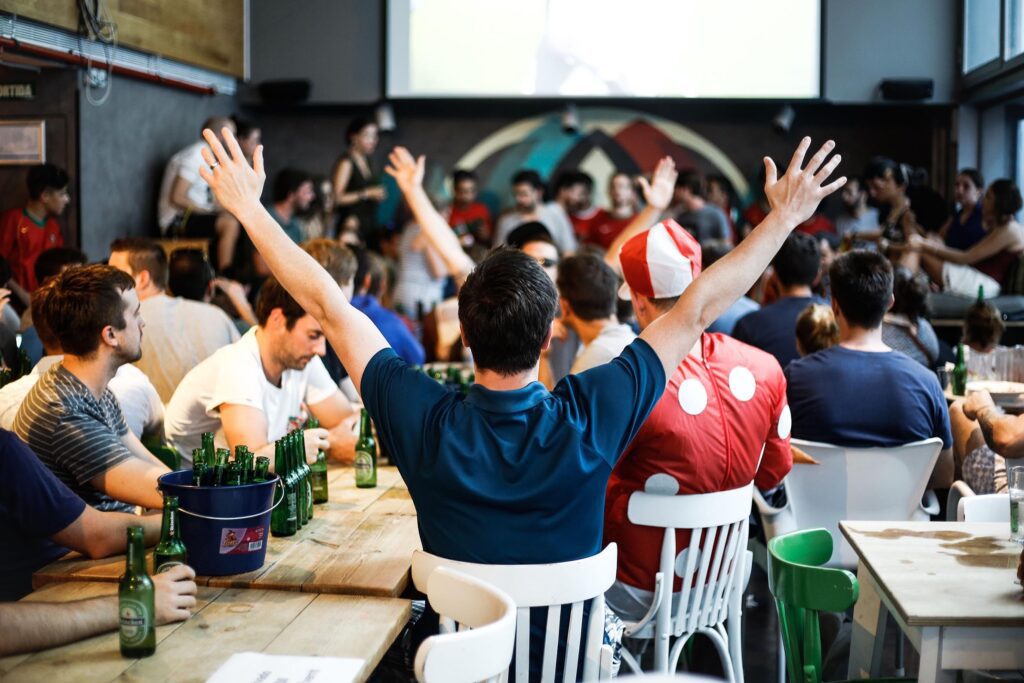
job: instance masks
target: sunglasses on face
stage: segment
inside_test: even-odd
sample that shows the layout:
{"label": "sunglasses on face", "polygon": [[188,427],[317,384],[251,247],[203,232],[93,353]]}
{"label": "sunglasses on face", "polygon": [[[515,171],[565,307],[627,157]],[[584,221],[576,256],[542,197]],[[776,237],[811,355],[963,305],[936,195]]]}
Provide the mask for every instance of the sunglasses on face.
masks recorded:
{"label": "sunglasses on face", "polygon": [[536,258],[536,260],[544,269],[556,267],[559,262],[557,259],[545,258]]}

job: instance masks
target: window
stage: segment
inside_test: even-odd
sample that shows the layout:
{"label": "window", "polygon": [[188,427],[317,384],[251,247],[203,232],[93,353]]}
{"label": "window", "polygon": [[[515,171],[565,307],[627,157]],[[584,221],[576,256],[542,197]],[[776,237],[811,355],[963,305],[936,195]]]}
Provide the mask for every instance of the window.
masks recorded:
{"label": "window", "polygon": [[1005,0],[1005,44],[1006,52],[1003,59],[1009,60],[1024,53],[1024,0]]}
{"label": "window", "polygon": [[[1001,13],[1000,0],[964,0],[964,29],[963,72],[968,73],[1000,57],[1000,29]],[[1019,5],[1022,0],[1007,0],[1008,4]],[[1007,33],[1015,32],[1020,37],[1020,31],[1011,31],[1008,26]]]}

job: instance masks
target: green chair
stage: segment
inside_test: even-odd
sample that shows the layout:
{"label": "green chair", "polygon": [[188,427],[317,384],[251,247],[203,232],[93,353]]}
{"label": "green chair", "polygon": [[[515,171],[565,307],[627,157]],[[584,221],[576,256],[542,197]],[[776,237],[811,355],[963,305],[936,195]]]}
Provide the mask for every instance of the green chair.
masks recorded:
{"label": "green chair", "polygon": [[[826,529],[810,529],[772,538],[768,544],[768,574],[770,590],[775,600],[790,683],[822,683],[822,656],[818,612],[844,612],[856,603],[859,593],[857,578],[850,571],[822,567],[831,557],[833,550],[833,539]],[[871,680],[881,683],[885,681],[908,681],[914,679],[888,678]]]}

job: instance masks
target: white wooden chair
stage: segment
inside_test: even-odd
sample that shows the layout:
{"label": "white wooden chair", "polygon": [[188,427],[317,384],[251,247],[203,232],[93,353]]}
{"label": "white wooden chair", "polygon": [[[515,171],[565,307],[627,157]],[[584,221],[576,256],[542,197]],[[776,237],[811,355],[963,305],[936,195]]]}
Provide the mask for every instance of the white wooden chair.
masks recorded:
{"label": "white wooden chair", "polygon": [[953,481],[947,496],[947,508],[946,515],[947,521],[963,521],[962,517],[958,517],[958,513],[961,499],[972,497],[977,494],[962,480]]}
{"label": "white wooden chair", "polygon": [[[449,560],[421,551],[413,554],[412,575],[414,585],[421,591],[429,587],[429,577],[439,567],[448,567],[481,580],[507,594],[517,607],[515,657],[516,681],[530,681],[530,612],[532,608],[547,608],[546,634],[543,653],[541,677],[544,681],[555,681],[556,663],[560,650],[565,649],[563,681],[569,683],[576,682],[581,649],[584,655],[582,681],[607,680],[611,679],[612,648],[603,644],[604,628],[604,594],[612,585],[616,577],[617,545],[611,543],[600,553],[592,557],[569,562],[539,565],[487,565]],[[571,605],[566,642],[560,642],[559,630],[563,605]],[[584,604],[590,600],[589,617],[584,625]],[[500,680],[508,681],[507,667]],[[451,627],[442,620],[442,632]]]}
{"label": "white wooden chair", "polygon": [[415,660],[416,679],[422,683],[473,683],[484,680],[494,680],[508,668],[513,652],[515,637],[516,608],[510,597],[498,589],[480,580],[452,569],[440,567],[431,573],[427,586],[427,596],[432,607],[446,622],[458,624],[459,631],[440,634],[426,639],[418,649]]}
{"label": "white wooden chair", "polygon": [[[655,640],[654,671],[661,673],[675,672],[684,645],[695,634],[703,634],[711,640],[719,654],[729,682],[743,683],[741,628],[742,595],[749,579],[752,555],[747,551],[748,525],[753,488],[751,484],[728,491],[703,494],[665,496],[638,491],[630,495],[627,517],[633,524],[664,528],[659,568],[656,575],[652,603],[646,615],[638,622],[626,624],[625,636]],[[692,530],[689,546],[677,555],[676,532],[679,528]],[[621,657],[633,671],[639,673],[640,668],[634,656],[623,648]],[[676,576],[681,577],[681,590],[673,607],[673,583]]]}
{"label": "white wooden chair", "polygon": [[1009,515],[1010,511],[1009,494],[1005,493],[978,495],[962,498],[958,501],[957,514],[957,521],[968,522],[1002,522],[1009,525]]}
{"label": "white wooden chair", "polygon": [[[941,439],[934,438],[891,448],[848,448],[794,439],[791,443],[819,461],[820,465],[796,465],[785,479],[788,504],[782,508],[772,508],[759,496],[754,496],[763,520],[767,518],[766,530],[825,528],[829,530],[835,542],[833,558],[825,565],[856,571],[857,557],[837,529],[839,520],[927,521],[930,515],[939,514],[939,504],[933,491],[924,491],[942,447]],[[790,516],[790,520],[779,519],[784,515]],[[928,504],[921,504],[924,496]]]}

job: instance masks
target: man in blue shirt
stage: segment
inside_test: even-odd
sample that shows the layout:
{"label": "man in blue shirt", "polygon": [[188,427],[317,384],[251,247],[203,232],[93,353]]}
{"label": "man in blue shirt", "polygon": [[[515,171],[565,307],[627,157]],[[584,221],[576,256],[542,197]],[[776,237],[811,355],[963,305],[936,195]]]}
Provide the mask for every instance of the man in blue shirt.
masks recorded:
{"label": "man in blue shirt", "polygon": [[385,277],[384,263],[381,257],[357,246],[354,250],[357,266],[354,280],[356,293],[351,300],[352,306],[359,310],[372,321],[398,356],[407,363],[413,365],[422,365],[425,361],[424,348],[398,314],[382,306],[379,301]]}
{"label": "man in blue shirt", "polygon": [[757,311],[747,314],[736,323],[732,336],[741,341],[761,349],[775,356],[783,368],[800,356],[796,347],[795,327],[798,316],[809,304],[826,302],[813,295],[811,288],[819,277],[820,255],[817,243],[811,236],[801,233],[793,233],[787,239],[773,260],[774,278],[779,290],[779,299]]}
{"label": "man in blue shirt", "polygon": [[832,308],[840,329],[840,344],[795,361],[787,367],[788,397],[793,421],[792,434],[795,438],[852,447],[890,447],[935,437],[942,438],[944,447],[932,475],[928,488],[946,488],[952,483],[953,469],[950,423],[945,399],[935,374],[907,356],[883,344],[881,330],[882,318],[893,302],[893,271],[886,258],[874,251],[855,250],[836,258],[829,272],[832,290]]}

